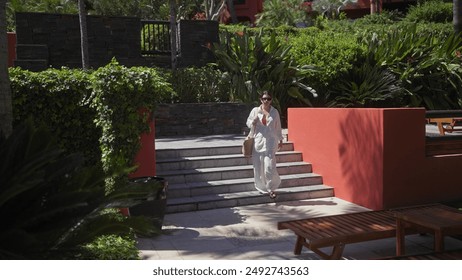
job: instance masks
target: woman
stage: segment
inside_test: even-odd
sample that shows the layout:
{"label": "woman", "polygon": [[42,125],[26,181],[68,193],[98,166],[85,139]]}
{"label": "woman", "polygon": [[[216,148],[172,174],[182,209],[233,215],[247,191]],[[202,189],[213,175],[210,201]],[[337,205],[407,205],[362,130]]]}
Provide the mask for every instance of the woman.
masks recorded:
{"label": "woman", "polygon": [[275,190],[279,187],[281,180],[276,168],[276,160],[275,153],[282,147],[283,139],[279,112],[271,104],[273,96],[265,90],[260,97],[261,105],[252,109],[247,120],[247,125],[254,133],[255,138],[252,158],[254,170],[255,188],[261,193],[269,193],[270,198],[275,199],[276,195]]}

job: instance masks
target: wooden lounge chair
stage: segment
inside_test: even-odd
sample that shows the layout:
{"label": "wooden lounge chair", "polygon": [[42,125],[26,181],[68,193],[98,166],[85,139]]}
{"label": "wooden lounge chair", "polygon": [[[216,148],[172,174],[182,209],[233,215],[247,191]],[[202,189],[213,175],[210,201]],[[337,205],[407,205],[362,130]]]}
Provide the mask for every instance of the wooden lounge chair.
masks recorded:
{"label": "wooden lounge chair", "polygon": [[450,133],[454,131],[462,131],[462,128],[455,128],[456,126],[460,126],[461,121],[462,123],[462,118],[452,118],[446,117],[444,118],[431,118],[426,120],[430,123],[436,123],[439,131],[440,135],[445,135],[447,131],[448,132]]}
{"label": "wooden lounge chair", "polygon": [[[286,221],[282,221],[278,223],[278,230],[288,229],[294,232],[297,238],[293,254],[300,255],[304,246],[317,254],[324,259],[341,259],[345,245],[355,243],[380,239],[396,237],[396,222],[395,213],[424,207],[448,207],[441,204],[432,204],[387,210],[369,211],[312,218]],[[424,232],[419,229],[407,229],[405,234],[410,234],[420,232]],[[332,247],[332,254],[327,254],[319,249],[328,247]]]}

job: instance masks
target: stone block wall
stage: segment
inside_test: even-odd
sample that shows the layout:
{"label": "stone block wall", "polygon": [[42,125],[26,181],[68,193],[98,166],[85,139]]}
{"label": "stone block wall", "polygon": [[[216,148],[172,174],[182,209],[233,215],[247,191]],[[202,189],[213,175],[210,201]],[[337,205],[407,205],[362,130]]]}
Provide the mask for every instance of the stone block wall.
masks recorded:
{"label": "stone block wall", "polygon": [[[48,67],[59,68],[65,66],[71,68],[81,68],[81,49],[79,19],[78,15],[66,14],[26,13],[16,13],[16,34],[17,38],[16,49],[19,50],[14,65],[34,71],[44,70]],[[127,66],[147,66],[170,67],[170,55],[161,56],[142,56],[141,51],[141,19],[132,17],[87,16],[87,27],[89,50],[89,63],[91,68],[96,68],[107,65],[115,57],[120,64]],[[180,20],[178,24],[178,67],[201,66],[214,61],[214,57],[210,48],[212,44],[219,41],[219,25],[217,21],[202,21]],[[27,54],[27,50],[34,49],[32,58]],[[46,53],[39,52],[38,49],[45,49]]]}
{"label": "stone block wall", "polygon": [[[48,52],[48,57],[38,58],[47,61],[48,65],[55,68],[59,68],[65,66],[72,68],[77,68],[81,67],[81,58],[80,35],[79,19],[78,15],[64,14],[22,13],[16,13],[17,35],[17,46],[24,45],[32,46],[37,45],[47,46]],[[87,16],[87,26],[89,49],[89,54],[90,66],[96,68],[106,65],[114,57],[122,64],[130,64],[129,62],[137,62],[132,64],[137,64],[142,63],[140,52],[140,19],[131,17],[117,17]],[[21,57],[18,52],[17,61],[29,59],[26,57]]]}
{"label": "stone block wall", "polygon": [[157,105],[154,114],[156,132],[155,133],[156,137],[180,136],[199,135],[236,134],[243,134],[246,130],[246,120],[253,106],[240,103],[177,103],[175,104],[161,104]]}
{"label": "stone block wall", "polygon": [[179,43],[179,52],[180,56],[178,61],[179,67],[185,67],[189,65],[193,65],[199,67],[215,60],[213,53],[211,50],[212,45],[219,42],[219,25],[217,21],[210,21],[202,20],[198,21],[194,20],[181,20],[178,25]]}

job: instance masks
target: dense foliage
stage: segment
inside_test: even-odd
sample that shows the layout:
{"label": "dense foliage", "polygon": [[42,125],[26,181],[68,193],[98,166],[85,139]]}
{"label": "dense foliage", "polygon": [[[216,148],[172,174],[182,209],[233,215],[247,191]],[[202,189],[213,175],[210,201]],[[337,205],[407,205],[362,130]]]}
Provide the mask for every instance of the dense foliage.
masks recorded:
{"label": "dense foliage", "polygon": [[316,96],[315,90],[303,83],[303,77],[307,72],[315,70],[311,66],[298,66],[289,52],[291,46],[278,39],[273,31],[265,37],[262,29],[258,34],[251,35],[244,30],[242,33],[233,34],[229,33],[224,34],[226,39],[226,43],[219,44],[215,44],[214,50],[217,60],[217,65],[224,73],[224,77],[227,82],[233,86],[230,99],[234,101],[239,101],[250,104],[254,103],[258,104],[259,96],[265,90],[271,92],[273,96],[273,104],[283,115],[291,102],[296,101],[300,102],[306,105],[309,104],[308,96]]}
{"label": "dense foliage", "polygon": [[32,116],[37,124],[46,124],[60,140],[58,145],[70,152],[82,152],[88,164],[95,164],[101,161],[101,153],[98,142],[102,131],[94,125],[93,121],[97,112],[85,104],[92,94],[92,81],[89,74],[79,69],[51,69],[41,72],[26,71],[19,68],[10,68],[9,72],[12,90],[14,122],[15,126]]}
{"label": "dense foliage", "polygon": [[228,102],[230,94],[232,90],[232,85],[228,83],[224,80],[222,71],[213,66],[210,65],[202,67],[195,67],[181,68],[174,71],[167,69],[162,70],[166,76],[166,78],[172,86],[173,90],[172,94],[161,101],[167,103],[191,103],[214,102]]}
{"label": "dense foliage", "polygon": [[[279,27],[265,29],[267,34],[275,32],[278,41],[291,44],[290,55],[296,61],[295,65],[313,65],[318,70],[304,73],[303,81],[311,86],[318,94],[317,98],[310,97],[310,102],[313,106],[368,107],[392,106],[397,107],[425,107],[429,109],[462,109],[461,83],[462,79],[460,51],[462,44],[460,40],[453,36],[453,26],[448,19],[452,17],[451,3],[436,1],[427,1],[412,7],[407,14],[396,11],[386,11],[379,14],[369,15],[357,20],[331,20],[318,16],[313,22],[314,26],[307,28]],[[240,32],[237,26],[221,28],[236,33]],[[249,34],[256,34],[259,28],[246,29]]]}
{"label": "dense foliage", "polygon": [[147,219],[140,217],[124,217],[110,208],[129,207],[155,193],[160,186],[156,184],[131,186],[127,185],[116,190],[109,195],[105,194],[104,174],[99,165],[83,166],[84,160],[80,154],[68,153],[56,144],[57,140],[51,132],[43,126],[38,126],[29,119],[15,127],[13,133],[7,138],[0,136],[0,207],[2,226],[0,233],[0,259],[60,259],[99,258],[90,253],[87,247],[94,243],[96,239],[115,234],[133,240],[133,234],[152,235],[157,231]]}
{"label": "dense foliage", "polygon": [[[51,69],[41,72],[35,72],[25,71],[18,68],[11,68],[10,72],[15,122],[17,124],[30,117],[34,117],[35,123],[48,125],[58,137],[60,146],[69,152],[82,152],[87,159],[87,164],[94,164],[101,163],[107,174],[111,174],[115,170],[134,167],[133,159],[140,147],[139,138],[142,133],[149,130],[148,118],[156,103],[167,98],[171,93],[171,87],[155,68],[137,67],[127,68],[114,61],[109,64],[92,72],[64,69]],[[114,188],[114,182],[110,181],[108,185],[108,192]],[[118,184],[124,184],[125,180],[121,180]]]}
{"label": "dense foliage", "polygon": [[[97,113],[94,124],[102,130],[100,141],[103,169],[109,174],[115,169],[132,166],[134,158],[140,147],[140,134],[149,131],[149,119],[157,102],[165,97],[171,90],[169,85],[154,68],[140,67],[127,68],[114,61],[104,67],[100,68],[92,74],[93,83],[91,100],[89,100],[90,107],[95,109]],[[126,185],[126,180],[113,178],[107,181],[108,192],[121,185]]]}

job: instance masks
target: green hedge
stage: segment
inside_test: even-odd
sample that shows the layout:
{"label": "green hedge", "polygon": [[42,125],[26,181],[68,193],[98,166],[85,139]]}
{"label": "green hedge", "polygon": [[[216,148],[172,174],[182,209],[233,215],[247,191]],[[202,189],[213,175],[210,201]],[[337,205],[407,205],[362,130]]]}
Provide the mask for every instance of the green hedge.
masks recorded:
{"label": "green hedge", "polygon": [[316,28],[306,28],[296,36],[289,36],[289,42],[292,46],[290,52],[299,65],[314,65],[320,68],[319,71],[309,73],[307,77],[309,81],[310,86],[317,90],[329,85],[339,74],[348,71],[359,56],[362,56],[365,51],[365,47],[359,44],[356,38],[346,33],[341,33],[329,30],[322,31]]}
{"label": "green hedge", "polygon": [[406,21],[416,22],[420,22],[447,23],[451,23],[453,19],[453,3],[446,3],[441,0],[433,0],[429,1],[426,1],[410,7],[407,14],[405,18]]}
{"label": "green hedge", "polygon": [[78,152],[83,152],[88,165],[100,162],[101,154],[98,141],[101,136],[101,129],[95,126],[93,122],[97,112],[87,105],[92,91],[92,80],[89,73],[80,70],[60,69],[51,69],[41,72],[32,72],[16,68],[9,68],[13,101],[13,113],[15,126],[30,116],[37,122],[46,124],[56,135],[60,141],[60,146],[71,153]]}
{"label": "green hedge", "polygon": [[[13,102],[15,126],[31,116],[36,122],[46,124],[58,136],[61,147],[70,152],[82,152],[87,160],[87,164],[102,163],[104,169],[108,174],[126,168],[133,168],[133,159],[140,147],[139,136],[150,129],[147,121],[148,115],[139,110],[143,108],[153,110],[157,102],[166,98],[172,94],[171,86],[156,69],[143,67],[124,67],[115,61],[94,71],[88,71],[64,69],[51,69],[40,72],[32,72],[18,68],[10,68],[10,74]],[[114,186],[115,182],[110,182],[107,187],[109,192]]]}
{"label": "green hedge", "polygon": [[[100,68],[92,74],[93,88],[90,107],[96,109],[97,113],[95,120],[96,126],[102,128],[102,136],[100,140],[100,145],[102,156],[103,169],[109,174],[120,169],[133,166],[133,160],[140,147],[140,134],[149,131],[149,117],[159,100],[165,99],[171,92],[171,88],[155,68],[137,67],[127,68],[114,61],[105,67]],[[127,184],[126,178],[112,178],[106,183],[109,192],[119,184]]]}
{"label": "green hedge", "polygon": [[226,102],[230,101],[231,85],[225,82],[222,76],[223,74],[217,67],[211,66],[181,68],[174,71],[167,69],[163,70],[165,76],[172,86],[174,92],[163,100],[162,101],[166,103],[191,103],[214,102]]}

